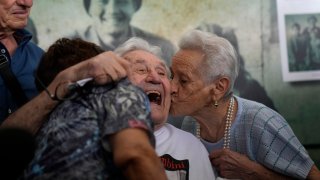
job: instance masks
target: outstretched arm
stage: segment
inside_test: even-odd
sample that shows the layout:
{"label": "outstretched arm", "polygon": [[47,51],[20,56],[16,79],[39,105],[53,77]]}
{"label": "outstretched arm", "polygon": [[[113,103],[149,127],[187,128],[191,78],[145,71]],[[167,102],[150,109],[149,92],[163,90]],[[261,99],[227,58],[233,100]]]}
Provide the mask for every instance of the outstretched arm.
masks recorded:
{"label": "outstretched arm", "polygon": [[26,130],[34,135],[41,126],[45,118],[52,110],[58,103],[58,101],[54,101],[48,96],[46,92],[42,91],[40,94],[20,108],[12,114],[1,124],[0,128],[18,128]]}
{"label": "outstretched arm", "polygon": [[[50,93],[54,95],[57,87],[62,88],[61,94],[58,95],[62,97],[66,95],[68,91],[67,88],[68,83],[74,82],[85,78],[92,77],[97,84],[103,84],[107,83],[111,81],[117,81],[122,78],[126,76],[126,69],[128,66],[129,62],[117,56],[112,52],[105,52],[71,67],[61,72],[57,75],[53,81],[47,88]],[[12,127],[25,129],[31,133],[35,134],[39,128],[42,124],[45,118],[55,107],[59,102],[51,99],[47,93],[44,91],[37,96],[8,117],[1,125],[0,128]]]}
{"label": "outstretched arm", "polygon": [[165,172],[160,160],[151,144],[150,143],[146,131],[138,128],[130,128],[121,131],[111,136],[110,140],[114,156],[114,160],[115,164],[123,170],[123,174],[129,179],[137,179],[142,180],[157,179],[161,180],[166,178]]}

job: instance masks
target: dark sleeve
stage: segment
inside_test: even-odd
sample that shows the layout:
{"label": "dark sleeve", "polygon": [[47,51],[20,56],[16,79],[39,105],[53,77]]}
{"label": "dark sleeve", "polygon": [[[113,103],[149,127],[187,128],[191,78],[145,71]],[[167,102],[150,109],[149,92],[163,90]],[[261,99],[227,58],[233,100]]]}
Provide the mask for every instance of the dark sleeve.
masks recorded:
{"label": "dark sleeve", "polygon": [[124,129],[129,128],[139,128],[143,129],[147,132],[151,142],[154,147],[155,143],[153,132],[153,124],[151,120],[151,116],[150,105],[149,101],[147,97],[142,90],[130,84],[123,84],[119,83],[117,87],[112,90],[102,99],[103,105],[103,109],[106,113],[105,119],[102,120],[101,126],[101,132],[103,145],[106,149],[110,151],[107,137],[112,134],[116,133]]}

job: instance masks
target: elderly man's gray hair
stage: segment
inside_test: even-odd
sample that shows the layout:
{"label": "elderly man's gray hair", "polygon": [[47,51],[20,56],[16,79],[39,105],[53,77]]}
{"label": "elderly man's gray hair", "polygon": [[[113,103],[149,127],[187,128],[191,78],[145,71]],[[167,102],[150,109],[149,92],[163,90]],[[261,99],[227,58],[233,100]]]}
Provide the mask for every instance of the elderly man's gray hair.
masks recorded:
{"label": "elderly man's gray hair", "polygon": [[145,40],[141,38],[137,37],[131,37],[131,38],[117,48],[116,48],[114,52],[120,56],[122,56],[127,53],[136,50],[142,50],[150,53],[156,56],[165,64],[168,75],[169,77],[170,75],[170,71],[165,61],[163,60],[162,55],[162,51],[160,47],[151,45]]}

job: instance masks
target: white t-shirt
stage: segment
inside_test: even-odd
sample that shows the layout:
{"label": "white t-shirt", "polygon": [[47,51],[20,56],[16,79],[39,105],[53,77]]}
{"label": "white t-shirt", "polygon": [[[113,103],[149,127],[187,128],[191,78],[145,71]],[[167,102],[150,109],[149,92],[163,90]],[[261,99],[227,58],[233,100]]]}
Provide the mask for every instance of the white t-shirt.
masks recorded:
{"label": "white t-shirt", "polygon": [[164,165],[169,180],[183,180],[187,179],[192,180],[213,180],[217,178],[209,160],[209,155],[203,144],[192,134],[179,129],[167,123],[161,128],[154,132],[156,139],[156,153],[160,156],[161,160]]}

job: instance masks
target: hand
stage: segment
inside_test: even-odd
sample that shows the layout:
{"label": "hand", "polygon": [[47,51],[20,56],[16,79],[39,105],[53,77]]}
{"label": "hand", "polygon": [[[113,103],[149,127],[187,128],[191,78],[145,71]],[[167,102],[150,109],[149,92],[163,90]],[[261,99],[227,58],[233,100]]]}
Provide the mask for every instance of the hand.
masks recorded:
{"label": "hand", "polygon": [[257,179],[264,180],[275,179],[273,180],[282,179],[280,180],[287,179],[293,179],[291,178],[271,170],[260,164],[256,162],[250,160],[247,156],[231,150],[227,149],[220,149],[222,150],[217,150],[210,153],[209,157],[212,164],[218,171],[220,176],[225,178],[234,179]]}
{"label": "hand", "polygon": [[59,97],[61,98],[65,96],[68,92],[67,86],[69,83],[77,81],[85,78],[92,77],[97,84],[105,84],[113,81],[117,81],[127,76],[127,69],[129,68],[130,62],[118,56],[114,53],[110,51],[100,54],[87,60],[66,69],[58,74],[53,81],[48,87],[49,92],[54,95],[58,86],[59,88]]}
{"label": "hand", "polygon": [[210,153],[209,157],[212,164],[217,170],[218,171],[220,176],[225,178],[234,179],[247,179],[254,178],[254,172],[252,168],[252,163],[255,163],[252,161],[246,156],[228,149],[220,149],[222,150],[217,150]]}
{"label": "hand", "polygon": [[[129,68],[130,62],[118,56],[114,53],[110,51],[108,51],[100,54],[86,61],[85,60],[86,64],[81,64],[81,62],[77,68],[77,73],[79,77],[80,75],[82,80],[83,79],[89,77],[93,77],[96,83],[99,84],[104,84],[108,83],[112,81],[117,81],[127,76],[127,69]],[[78,79],[77,79],[73,81],[80,80]]]}

